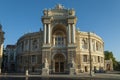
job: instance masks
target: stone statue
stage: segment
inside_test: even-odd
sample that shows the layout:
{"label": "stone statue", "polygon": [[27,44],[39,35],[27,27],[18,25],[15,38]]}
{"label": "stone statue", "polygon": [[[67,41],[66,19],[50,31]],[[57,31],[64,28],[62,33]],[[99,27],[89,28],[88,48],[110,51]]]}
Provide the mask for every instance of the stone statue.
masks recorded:
{"label": "stone statue", "polygon": [[72,10],[69,10],[69,15],[75,16],[75,12],[74,9],[70,9]]}
{"label": "stone statue", "polygon": [[43,12],[46,17],[48,15],[48,11],[45,9]]}
{"label": "stone statue", "polygon": [[56,9],[64,9],[64,6],[60,5],[62,4],[57,4],[55,8]]}
{"label": "stone statue", "polygon": [[72,68],[75,68],[75,63],[73,57],[72,60]]}
{"label": "stone statue", "polygon": [[45,58],[45,66],[43,67],[48,68],[49,65],[48,64],[47,58]]}
{"label": "stone statue", "polygon": [[44,68],[42,68],[42,75],[45,76],[49,75],[49,65],[46,57],[44,63]]}
{"label": "stone statue", "polygon": [[74,58],[72,58],[72,60],[71,64],[72,64],[70,69],[70,73],[68,74],[72,75],[75,75],[76,71],[75,69],[75,65]]}

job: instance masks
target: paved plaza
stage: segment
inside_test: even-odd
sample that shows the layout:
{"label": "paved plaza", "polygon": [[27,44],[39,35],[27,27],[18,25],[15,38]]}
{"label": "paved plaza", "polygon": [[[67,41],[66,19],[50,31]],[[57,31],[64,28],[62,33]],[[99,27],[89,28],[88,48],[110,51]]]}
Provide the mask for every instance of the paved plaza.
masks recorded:
{"label": "paved plaza", "polygon": [[114,79],[112,80],[117,79],[119,80],[120,78],[120,72],[108,72],[106,73],[95,73],[95,75],[93,76],[91,76],[87,73],[82,73],[75,75],[71,75],[73,76],[66,74],[52,74],[45,76],[43,76],[39,74],[30,74],[27,76],[25,74],[21,73],[4,73],[0,75],[0,77],[52,77],[57,78],[57,77],[62,78],[87,78],[85,79],[91,78],[104,79]]}

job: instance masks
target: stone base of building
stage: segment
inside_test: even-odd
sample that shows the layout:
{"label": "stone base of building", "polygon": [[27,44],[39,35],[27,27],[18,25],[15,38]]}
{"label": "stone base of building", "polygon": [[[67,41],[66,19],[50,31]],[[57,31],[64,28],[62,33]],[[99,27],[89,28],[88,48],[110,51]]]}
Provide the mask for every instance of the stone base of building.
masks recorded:
{"label": "stone base of building", "polygon": [[49,75],[49,69],[45,68],[43,68],[42,71],[42,75],[45,76]]}
{"label": "stone base of building", "polygon": [[70,68],[69,76],[70,75],[75,75],[75,72],[76,74],[75,68]]}

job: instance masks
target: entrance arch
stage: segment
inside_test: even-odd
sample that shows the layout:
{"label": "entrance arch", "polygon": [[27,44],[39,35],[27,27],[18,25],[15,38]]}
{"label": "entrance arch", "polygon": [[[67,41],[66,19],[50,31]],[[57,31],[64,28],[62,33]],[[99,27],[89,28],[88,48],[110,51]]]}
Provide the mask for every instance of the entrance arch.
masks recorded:
{"label": "entrance arch", "polygon": [[54,47],[66,47],[67,43],[66,45],[67,39],[67,35],[66,37],[67,33],[66,28],[65,26],[61,24],[59,24],[55,25],[52,29],[52,43]]}
{"label": "entrance arch", "polygon": [[54,57],[54,62],[55,68],[55,72],[59,73],[64,72],[65,66],[65,58],[63,54],[56,54]]}

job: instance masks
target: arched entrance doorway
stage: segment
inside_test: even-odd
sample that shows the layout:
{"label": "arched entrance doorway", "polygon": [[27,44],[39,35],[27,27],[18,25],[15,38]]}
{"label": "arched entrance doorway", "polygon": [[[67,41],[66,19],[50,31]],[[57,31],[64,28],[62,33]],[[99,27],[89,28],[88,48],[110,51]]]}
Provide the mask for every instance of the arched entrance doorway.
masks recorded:
{"label": "arched entrance doorway", "polygon": [[107,64],[107,70],[110,71],[110,64]]}
{"label": "arched entrance doorway", "polygon": [[55,64],[54,62],[55,66],[55,71],[56,73],[60,73],[64,72],[65,66],[65,59],[64,55],[60,54],[57,54],[54,56],[54,60]]}

